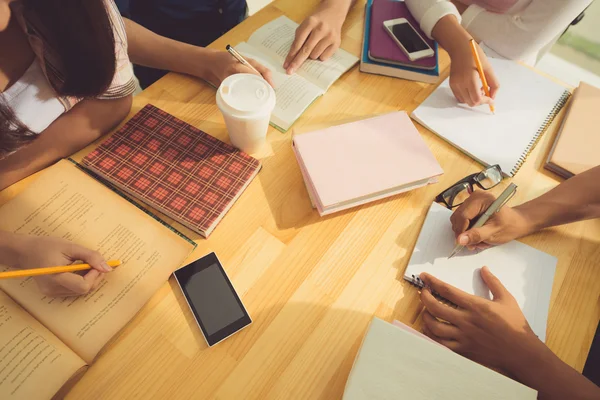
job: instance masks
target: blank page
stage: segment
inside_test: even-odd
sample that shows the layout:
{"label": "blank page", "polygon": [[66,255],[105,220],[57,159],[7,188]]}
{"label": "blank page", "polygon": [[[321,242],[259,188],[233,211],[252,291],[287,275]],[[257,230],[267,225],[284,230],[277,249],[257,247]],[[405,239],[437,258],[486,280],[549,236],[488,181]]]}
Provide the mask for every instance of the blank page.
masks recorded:
{"label": "blank page", "polygon": [[451,91],[448,78],[412,113],[411,117],[424,126],[483,164],[490,165],[499,164],[504,172],[511,176],[515,174],[523,160],[528,154],[547,124],[560,109],[568,99],[569,93],[564,87],[540,75],[529,68],[512,61],[497,59],[489,59],[501,85],[495,101],[495,114],[491,113],[487,104],[472,108],[464,104],[459,104]]}
{"label": "blank page", "polygon": [[427,272],[441,280],[461,289],[466,292],[486,298],[492,298],[491,294],[480,276],[480,267],[487,266],[496,275],[507,289],[516,299],[535,334],[545,342],[547,318],[557,258],[519,242],[514,241],[479,252],[472,252],[465,248],[462,252],[450,259],[447,259],[455,246],[455,238],[450,221],[451,211],[434,202],[429,211],[404,276],[406,280],[411,280],[422,272]]}
{"label": "blank page", "polygon": [[369,327],[347,382],[343,400],[392,400],[402,399],[421,400],[460,399],[513,400],[536,399],[536,391],[461,356],[435,343],[430,342],[408,331],[374,317]]}

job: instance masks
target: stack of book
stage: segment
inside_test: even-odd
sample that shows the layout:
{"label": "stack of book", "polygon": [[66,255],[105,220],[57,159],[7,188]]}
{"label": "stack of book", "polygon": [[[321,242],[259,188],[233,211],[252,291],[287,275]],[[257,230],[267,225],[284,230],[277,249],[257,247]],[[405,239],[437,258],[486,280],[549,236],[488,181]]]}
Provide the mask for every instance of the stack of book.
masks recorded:
{"label": "stack of book", "polygon": [[293,148],[311,200],[313,205],[322,216],[368,203],[437,182],[437,177],[444,172],[405,112],[395,112],[375,117],[294,136],[293,141]]}
{"label": "stack of book", "polygon": [[[361,72],[383,75],[428,83],[436,83],[439,78],[438,51],[437,43],[426,36],[420,29],[418,23],[410,13],[404,1],[392,0],[368,0],[366,5],[364,37],[360,65]],[[433,56],[412,61],[408,57],[389,34],[384,26],[384,22],[392,19],[405,18],[435,52]]]}

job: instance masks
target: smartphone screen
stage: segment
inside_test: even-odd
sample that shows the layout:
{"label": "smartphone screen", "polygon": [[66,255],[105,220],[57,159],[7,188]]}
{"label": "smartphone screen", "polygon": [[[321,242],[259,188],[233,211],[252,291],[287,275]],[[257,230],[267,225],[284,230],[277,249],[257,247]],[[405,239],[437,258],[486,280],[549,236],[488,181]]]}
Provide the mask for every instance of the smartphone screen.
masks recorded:
{"label": "smartphone screen", "polygon": [[396,24],[391,27],[392,33],[401,44],[403,45],[407,52],[412,53],[429,49],[429,47],[426,42],[422,39],[409,23],[399,23],[401,24]]}
{"label": "smartphone screen", "polygon": [[251,320],[240,299],[234,289],[222,266],[214,253],[212,253],[192,263],[177,270],[174,274],[199,325],[209,346],[216,344],[251,323]]}

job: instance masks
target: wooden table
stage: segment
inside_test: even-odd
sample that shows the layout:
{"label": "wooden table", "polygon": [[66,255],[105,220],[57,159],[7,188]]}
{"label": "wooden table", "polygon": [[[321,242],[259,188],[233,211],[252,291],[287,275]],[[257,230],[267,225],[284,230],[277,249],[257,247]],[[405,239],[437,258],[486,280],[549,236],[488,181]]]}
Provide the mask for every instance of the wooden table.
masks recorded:
{"label": "wooden table", "polygon": [[[252,325],[214,348],[208,349],[173,279],[166,283],[69,393],[71,399],[179,398],[260,399],[339,399],[363,335],[373,315],[389,321],[395,319],[419,327],[420,306],[417,291],[401,279],[426,213],[436,194],[457,180],[483,167],[429,132],[419,127],[424,139],[445,171],[441,183],[321,219],[311,205],[291,148],[291,132],[283,134],[271,128],[268,135],[269,147],[260,157],[264,168],[207,241],[175,224],[199,243],[193,259],[212,251],[218,254],[254,321]],[[599,220],[572,224],[529,236],[522,241],[558,257],[548,324],[547,344],[560,358],[581,372],[600,316],[600,224]],[[357,66],[337,83],[303,115],[293,128],[309,130],[311,126],[396,110],[412,111],[433,90],[435,86],[359,73]],[[194,78],[170,74],[135,98],[132,115],[149,102],[223,140],[228,140],[224,123],[215,104],[215,90]],[[543,163],[558,125],[556,121],[513,181],[521,187],[512,205],[534,198],[558,184],[558,178],[543,170]],[[253,31],[283,13],[300,23],[318,0],[278,0],[212,44],[213,49],[246,40]],[[344,27],[343,47],[358,56],[362,39],[364,0],[354,6]],[[448,74],[449,57],[442,53],[440,66]],[[20,190],[26,181],[10,190]],[[76,155],[79,159],[92,147]]]}

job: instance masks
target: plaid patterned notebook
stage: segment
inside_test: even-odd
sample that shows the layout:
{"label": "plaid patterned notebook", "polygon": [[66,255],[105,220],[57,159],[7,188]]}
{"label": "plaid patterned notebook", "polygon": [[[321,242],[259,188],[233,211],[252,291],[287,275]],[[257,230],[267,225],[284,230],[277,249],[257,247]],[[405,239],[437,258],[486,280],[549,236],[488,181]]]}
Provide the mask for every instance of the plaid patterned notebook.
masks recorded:
{"label": "plaid patterned notebook", "polygon": [[117,132],[84,158],[83,165],[142,202],[146,203],[191,229],[207,237],[260,170],[261,162],[151,105],[148,105],[135,115]]}

